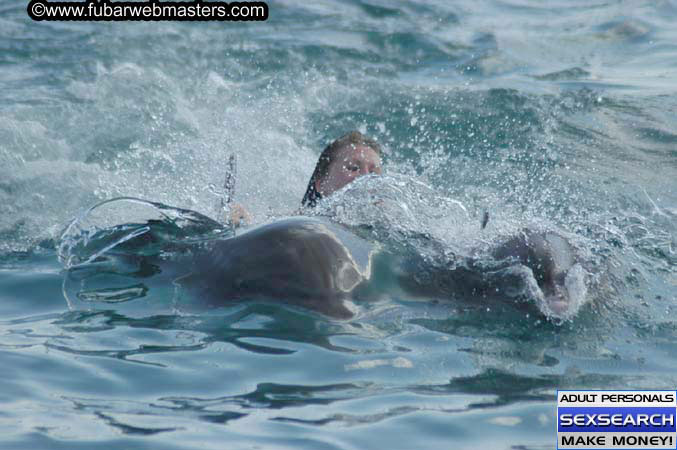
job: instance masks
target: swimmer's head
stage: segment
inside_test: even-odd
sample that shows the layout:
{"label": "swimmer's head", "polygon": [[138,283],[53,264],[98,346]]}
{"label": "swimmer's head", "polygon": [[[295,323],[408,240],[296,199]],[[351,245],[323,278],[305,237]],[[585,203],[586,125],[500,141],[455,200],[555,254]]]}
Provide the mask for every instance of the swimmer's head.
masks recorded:
{"label": "swimmer's head", "polygon": [[313,207],[320,198],[330,195],[348,184],[360,176],[372,173],[381,174],[381,147],[376,141],[363,135],[357,131],[353,131],[336,140],[326,147],[321,154],[306,191],[301,205]]}

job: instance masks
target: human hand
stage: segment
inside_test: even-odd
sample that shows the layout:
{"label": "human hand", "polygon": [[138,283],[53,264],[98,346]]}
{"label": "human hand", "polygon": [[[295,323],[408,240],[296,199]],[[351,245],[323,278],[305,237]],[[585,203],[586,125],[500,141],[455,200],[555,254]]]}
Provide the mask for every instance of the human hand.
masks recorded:
{"label": "human hand", "polygon": [[245,208],[241,204],[235,203],[231,203],[229,213],[229,220],[233,227],[237,228],[237,227],[251,223],[251,216]]}

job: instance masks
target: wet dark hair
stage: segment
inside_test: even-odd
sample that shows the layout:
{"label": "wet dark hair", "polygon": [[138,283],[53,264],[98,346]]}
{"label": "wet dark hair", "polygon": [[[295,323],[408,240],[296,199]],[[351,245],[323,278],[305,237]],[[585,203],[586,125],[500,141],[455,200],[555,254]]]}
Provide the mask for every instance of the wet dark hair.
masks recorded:
{"label": "wet dark hair", "polygon": [[318,201],[323,197],[315,187],[316,181],[321,179],[327,175],[331,164],[336,156],[339,150],[349,146],[355,146],[360,145],[368,147],[375,151],[381,157],[381,146],[373,139],[368,137],[357,131],[352,131],[337,139],[327,146],[322,152],[318,160],[317,164],[308,184],[307,190],[302,200],[302,206],[314,207]]}

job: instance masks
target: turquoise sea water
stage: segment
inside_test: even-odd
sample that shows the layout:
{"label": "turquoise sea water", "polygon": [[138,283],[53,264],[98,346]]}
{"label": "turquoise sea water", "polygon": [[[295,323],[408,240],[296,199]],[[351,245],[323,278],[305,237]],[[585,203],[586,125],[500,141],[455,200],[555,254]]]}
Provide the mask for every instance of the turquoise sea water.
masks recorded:
{"label": "turquoise sea water", "polygon": [[[4,448],[415,448],[552,448],[555,444],[555,390],[559,388],[676,388],[677,366],[677,8],[675,1],[366,1],[270,2],[270,20],[262,23],[108,23],[32,22],[22,1],[0,0],[0,365],[4,370],[0,393],[0,445]],[[217,217],[220,186],[230,153],[238,156],[236,200],[248,206],[259,224],[296,210],[319,152],[331,140],[352,128],[367,132],[385,145],[385,172],[409,175],[435,189],[435,195],[463,202],[472,221],[488,208],[493,230],[545,222],[577,237],[598,282],[591,300],[572,321],[558,324],[516,308],[497,309],[456,303],[386,299],[349,322],[333,320],[298,309],[254,302],[190,315],[174,308],[172,285],[152,285],[145,297],[102,310],[70,309],[64,295],[64,271],[55,254],[60,232],[73,217],[100,201],[119,196],[139,197]],[[338,211],[345,220],[387,220],[406,227],[426,226],[453,243],[452,208],[438,205],[438,215],[408,191],[402,208],[379,212],[379,218],[366,211]]]}

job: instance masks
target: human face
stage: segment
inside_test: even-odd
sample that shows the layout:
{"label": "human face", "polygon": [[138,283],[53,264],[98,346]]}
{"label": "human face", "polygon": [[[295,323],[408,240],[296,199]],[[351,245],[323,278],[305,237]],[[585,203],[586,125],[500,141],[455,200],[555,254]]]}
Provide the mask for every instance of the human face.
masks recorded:
{"label": "human face", "polygon": [[321,179],[316,181],[316,190],[324,196],[330,195],[348,184],[360,176],[372,173],[377,174],[381,174],[381,163],[379,155],[372,148],[362,145],[349,145],[339,150],[329,167],[327,175]]}

